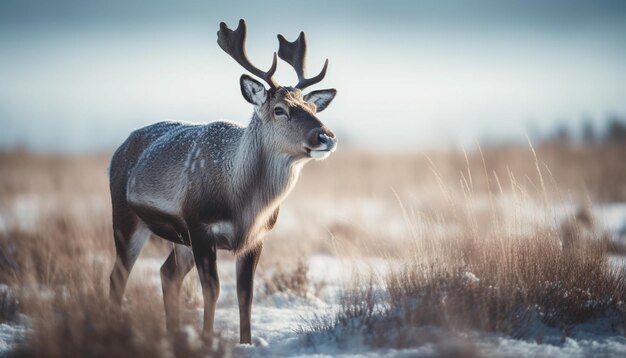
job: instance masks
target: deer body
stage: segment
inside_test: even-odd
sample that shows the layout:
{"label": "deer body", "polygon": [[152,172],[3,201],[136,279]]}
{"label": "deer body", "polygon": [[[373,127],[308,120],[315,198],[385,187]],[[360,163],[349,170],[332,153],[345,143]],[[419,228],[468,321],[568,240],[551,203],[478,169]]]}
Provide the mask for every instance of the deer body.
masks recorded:
{"label": "deer body", "polygon": [[[254,247],[266,231],[272,228],[277,216],[278,205],[294,186],[305,158],[292,158],[263,148],[263,135],[254,122],[260,120],[255,116],[247,128],[235,123],[222,121],[201,125],[194,125],[171,122],[164,122],[143,128],[132,134],[127,142],[122,145],[112,160],[112,172],[121,173],[125,178],[118,179],[127,181],[126,194],[128,206],[148,228],[165,238],[178,244],[189,245],[191,240],[187,235],[190,226],[201,226],[219,239],[218,248],[231,250],[238,254]],[[120,161],[131,148],[140,140],[144,144],[136,162]],[[170,128],[163,132],[163,127]]]}
{"label": "deer body", "polygon": [[114,237],[117,257],[111,276],[110,297],[120,306],[129,273],[144,243],[152,233],[174,243],[174,247],[160,270],[168,331],[177,330],[179,325],[179,292],[184,277],[195,265],[198,269],[204,300],[204,333],[209,336],[213,330],[214,313],[219,290],[216,262],[216,249],[230,250],[237,255],[237,287],[240,315],[240,342],[251,343],[250,321],[254,274],[262,249],[262,237],[276,223],[280,204],[292,189],[304,164],[312,159],[323,159],[336,149],[335,135],[314,116],[326,107],[335,96],[336,90],[319,90],[303,95],[302,89],[320,81],[326,72],[327,62],[319,75],[313,78],[304,78],[304,57],[306,46],[303,32],[296,42],[289,43],[279,34],[279,56],[295,68],[300,82],[294,87],[280,87],[271,79],[276,67],[276,53],[271,70],[262,72],[251,64],[245,54],[245,24],[242,19],[234,32],[221,23],[217,41],[223,49],[245,68],[268,83],[269,89],[247,75],[242,75],[240,85],[243,96],[255,109],[249,124],[245,127],[233,122],[221,121],[198,125],[175,122],[161,122],[134,131],[113,155],[110,166],[110,186],[112,201]]}

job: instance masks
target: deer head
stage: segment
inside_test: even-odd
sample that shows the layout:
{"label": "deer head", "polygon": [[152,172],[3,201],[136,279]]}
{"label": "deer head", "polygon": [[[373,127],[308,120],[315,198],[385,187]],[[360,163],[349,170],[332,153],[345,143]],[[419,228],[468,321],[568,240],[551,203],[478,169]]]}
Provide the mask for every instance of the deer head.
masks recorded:
{"label": "deer head", "polygon": [[318,90],[303,94],[304,89],[319,82],[324,78],[328,65],[328,59],[317,77],[305,78],[305,66],[306,44],[305,35],[302,31],[294,42],[287,41],[282,35],[278,35],[279,45],[278,56],[294,68],[299,82],[293,87],[278,85],[273,78],[277,65],[277,52],[274,53],[271,67],[266,71],[262,71],[251,63],[247,56],[245,48],[246,30],[246,22],[242,19],[235,30],[230,30],[224,22],[220,23],[218,34],[218,45],[249,72],[266,82],[269,88],[250,76],[243,74],[240,79],[240,85],[243,98],[254,106],[255,112],[261,120],[264,142],[281,152],[296,157],[308,157],[316,159],[323,159],[336,149],[337,142],[335,134],[315,116],[327,107],[336,95],[336,89]]}

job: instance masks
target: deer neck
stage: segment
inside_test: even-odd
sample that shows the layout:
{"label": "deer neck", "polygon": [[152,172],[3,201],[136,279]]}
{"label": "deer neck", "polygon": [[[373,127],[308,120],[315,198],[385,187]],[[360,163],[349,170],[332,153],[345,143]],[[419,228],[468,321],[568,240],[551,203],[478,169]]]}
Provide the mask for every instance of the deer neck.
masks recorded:
{"label": "deer neck", "polygon": [[262,120],[255,112],[252,117],[249,126],[245,129],[237,149],[235,163],[233,163],[233,191],[240,204],[246,202],[262,208],[273,209],[286,196],[296,183],[303,163],[301,159],[282,153],[272,143],[273,133],[265,133],[266,128],[262,125]]}

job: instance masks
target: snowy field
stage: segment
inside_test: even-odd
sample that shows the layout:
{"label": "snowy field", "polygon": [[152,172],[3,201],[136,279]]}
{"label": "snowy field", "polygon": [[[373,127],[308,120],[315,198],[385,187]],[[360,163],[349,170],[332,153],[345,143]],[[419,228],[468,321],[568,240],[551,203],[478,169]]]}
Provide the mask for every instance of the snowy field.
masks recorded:
{"label": "snowy field", "polygon": [[[622,332],[616,331],[606,319],[571,328],[570,337],[564,337],[559,330],[547,326],[538,319],[530,320],[522,337],[515,339],[499,335],[476,332],[453,336],[434,327],[423,327],[424,334],[434,339],[435,343],[428,343],[416,348],[396,349],[373,349],[359,341],[358,337],[349,342],[337,342],[334,337],[323,334],[313,338],[314,344],[305,338],[306,324],[326,315],[331,315],[339,308],[338,296],[354,274],[364,270],[386,270],[387,263],[379,258],[356,262],[329,256],[316,255],[309,259],[310,277],[314,283],[323,282],[325,287],[317,298],[313,296],[306,298],[280,293],[264,296],[258,279],[252,318],[253,346],[237,344],[239,328],[234,273],[234,262],[220,261],[219,268],[222,288],[216,313],[215,327],[224,338],[234,344],[234,356],[273,357],[409,357],[414,356],[433,357],[447,352],[461,353],[466,349],[488,356],[557,357],[622,356],[626,354],[626,339]],[[130,285],[148,281],[153,282],[155,292],[160,292],[159,268],[164,258],[141,258],[133,274]],[[11,343],[20,335],[28,334],[28,329],[22,325],[0,324],[0,354],[5,355],[11,348]],[[197,321],[184,327],[188,339],[193,342],[199,338],[195,327],[200,327],[202,316],[202,308],[188,308],[186,313],[197,316]]]}
{"label": "snowy field", "polygon": [[[354,259],[339,258],[327,255],[316,255],[308,258],[309,278],[313,286],[318,285],[324,288],[314,296],[303,297],[285,293],[263,294],[262,279],[257,278],[252,320],[253,342],[251,346],[238,344],[238,310],[236,300],[234,261],[226,259],[219,262],[221,292],[217,309],[215,326],[223,338],[232,343],[234,347],[233,356],[279,357],[429,357],[450,354],[463,354],[465,350],[487,356],[554,357],[626,356],[626,339],[623,332],[616,328],[608,318],[569,328],[569,336],[565,338],[560,330],[546,326],[537,317],[529,320],[517,338],[481,332],[476,332],[452,335],[435,327],[423,327],[424,334],[434,342],[407,349],[389,349],[373,348],[364,344],[358,336],[347,342],[339,342],[332,336],[324,333],[306,334],[309,324],[323,317],[331,317],[340,307],[339,299],[344,288],[349,286],[355,275],[365,272],[384,274],[394,262],[377,257]],[[147,283],[152,286],[155,293],[160,294],[159,269],[165,257],[142,257],[137,263],[128,286]],[[0,328],[0,355],[4,356],[10,351],[12,343],[19,337],[28,334],[28,319],[23,317],[20,324],[1,323]],[[196,317],[195,322],[190,322],[183,328],[191,344],[198,340],[197,328],[201,325],[202,307],[186,307],[187,316]],[[623,205],[612,208],[604,207],[602,212],[607,213],[606,220],[623,221]],[[613,256],[610,261],[616,266],[625,265],[626,261],[622,256]],[[258,275],[268,274],[260,271]]]}
{"label": "snowy field", "polygon": [[[388,348],[374,345],[358,329],[349,337],[318,329],[320,322],[332,321],[344,308],[346,294],[355,289],[355,284],[371,277],[385,277],[391,269],[399,269],[405,262],[399,259],[416,238],[427,237],[438,239],[461,236],[474,224],[480,231],[496,221],[506,237],[525,237],[547,225],[558,228],[580,214],[581,202],[553,201],[548,206],[540,195],[521,195],[523,190],[500,190],[497,196],[488,196],[481,192],[457,192],[452,204],[456,212],[446,206],[451,185],[445,184],[442,196],[438,186],[414,189],[409,182],[400,195],[383,184],[372,190],[367,184],[353,190],[349,172],[332,193],[307,192],[319,187],[308,183],[281,207],[281,214],[275,230],[268,236],[255,281],[255,292],[252,316],[253,345],[239,345],[239,318],[235,282],[235,262],[230,254],[221,255],[218,264],[221,288],[215,319],[215,330],[236,357],[381,357],[485,356],[553,357],[626,356],[626,337],[621,319],[610,312],[580,324],[558,327],[547,325],[539,314],[527,316],[511,335],[477,330],[450,330],[434,325],[425,325],[411,328],[416,341],[403,348]],[[102,269],[98,273],[107,280],[113,260],[108,192],[97,191],[75,194],[71,184],[67,192],[25,190],[0,203],[0,233],[6,237],[16,231],[42,240],[51,224],[60,236],[66,232],[90,241],[85,250],[98,249],[85,261],[92,261]],[[160,269],[166,251],[155,246],[142,254],[132,272],[128,287],[134,297],[145,297],[157,303],[158,315],[162,315]],[[595,229],[619,248],[626,248],[626,203],[591,204],[589,210]],[[267,284],[273,277],[284,254],[293,260],[296,249],[304,258],[308,281],[306,293],[285,291],[269,292]],[[32,335],[35,318],[19,313],[15,319],[0,321],[0,356],[7,356],[18,341]],[[196,283],[193,299],[182,309],[185,325],[183,331],[189,346],[202,345],[199,336],[203,314],[201,292]],[[388,305],[389,288],[380,280],[375,283],[374,304],[384,308]],[[609,265],[616,272],[626,267],[626,258],[616,252],[609,256]],[[5,298],[15,294],[9,286],[0,284],[0,296]],[[481,281],[480,273],[463,272],[468,280]],[[97,180],[106,181],[105,172],[97,172]],[[0,261],[8,257],[11,253],[1,252]],[[330,179],[319,175],[314,183]],[[186,280],[196,279],[195,269]],[[387,335],[400,334],[391,327]],[[100,216],[94,224],[90,219]]]}

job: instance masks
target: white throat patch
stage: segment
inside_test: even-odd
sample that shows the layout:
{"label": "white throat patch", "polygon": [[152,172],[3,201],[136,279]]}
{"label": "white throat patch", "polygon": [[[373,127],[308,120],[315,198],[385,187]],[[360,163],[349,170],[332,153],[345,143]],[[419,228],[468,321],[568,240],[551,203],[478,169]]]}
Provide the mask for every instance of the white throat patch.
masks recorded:
{"label": "white throat patch", "polygon": [[322,160],[327,158],[330,155],[331,151],[327,150],[311,150],[310,153],[311,158],[318,160]]}

